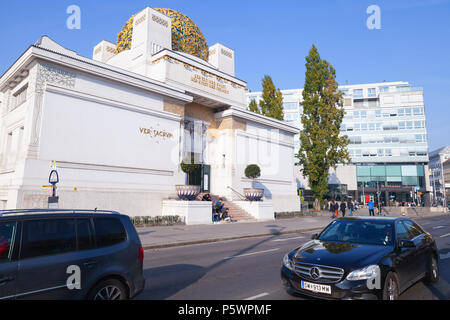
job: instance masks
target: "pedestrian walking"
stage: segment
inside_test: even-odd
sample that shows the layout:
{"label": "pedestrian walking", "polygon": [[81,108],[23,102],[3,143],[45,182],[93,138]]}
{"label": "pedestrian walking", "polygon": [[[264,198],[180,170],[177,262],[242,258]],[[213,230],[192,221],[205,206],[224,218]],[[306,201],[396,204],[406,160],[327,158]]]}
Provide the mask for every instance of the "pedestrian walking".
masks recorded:
{"label": "pedestrian walking", "polygon": [[345,201],[341,201],[340,205],[340,209],[343,217],[345,217],[346,211],[346,203]]}
{"label": "pedestrian walking", "polygon": [[337,217],[338,217],[338,213],[339,207],[338,203],[334,200],[333,200],[330,205],[331,218],[333,218],[333,219]]}
{"label": "pedestrian walking", "polygon": [[353,211],[354,207],[353,200],[349,200],[347,204],[347,205],[349,212],[349,216],[353,216]]}
{"label": "pedestrian walking", "polygon": [[375,205],[373,201],[371,199],[368,203],[369,215],[371,216],[375,216],[374,209]]}

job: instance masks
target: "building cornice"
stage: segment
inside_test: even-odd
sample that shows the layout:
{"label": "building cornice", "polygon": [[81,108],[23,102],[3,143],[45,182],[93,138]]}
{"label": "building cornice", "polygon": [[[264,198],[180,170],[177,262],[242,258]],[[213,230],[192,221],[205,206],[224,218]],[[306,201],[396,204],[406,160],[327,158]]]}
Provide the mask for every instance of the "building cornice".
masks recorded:
{"label": "building cornice", "polygon": [[215,119],[218,120],[230,117],[235,117],[250,121],[288,132],[294,134],[299,134],[301,130],[296,127],[288,124],[282,121],[278,120],[265,116],[240,108],[234,107],[233,106],[223,111],[219,112],[215,114]]}
{"label": "building cornice", "polygon": [[193,97],[186,94],[185,91],[178,89],[144,76],[112,66],[86,58],[79,56],[69,56],[43,48],[38,47],[33,45],[29,47],[13,65],[4,73],[0,79],[0,91],[2,91],[13,81],[17,73],[26,68],[35,60],[41,60],[66,67],[67,68],[101,77],[137,88],[155,93],[159,95],[177,100],[183,103],[189,103],[193,101]]}
{"label": "building cornice", "polygon": [[198,69],[202,71],[209,72],[215,76],[239,86],[246,88],[247,83],[244,81],[223,72],[218,70],[202,61],[202,62],[195,60],[184,55],[168,49],[164,49],[152,56],[152,63],[156,63],[164,59],[172,59]]}

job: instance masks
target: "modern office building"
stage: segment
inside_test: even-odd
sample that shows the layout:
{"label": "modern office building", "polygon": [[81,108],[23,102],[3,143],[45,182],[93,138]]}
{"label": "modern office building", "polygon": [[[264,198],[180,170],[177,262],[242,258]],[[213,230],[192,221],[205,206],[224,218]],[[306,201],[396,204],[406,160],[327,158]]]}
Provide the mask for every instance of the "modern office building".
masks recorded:
{"label": "modern office building", "polygon": [[443,163],[443,174],[444,178],[445,196],[445,201],[444,205],[448,207],[448,203],[450,203],[450,158]]}
{"label": "modern office building", "polygon": [[[59,173],[58,195],[60,208],[117,210],[131,216],[156,216],[176,213],[169,202],[177,197],[176,185],[186,185],[187,175],[180,169],[180,161],[192,155],[202,167],[190,181],[213,195],[234,201],[243,190],[255,184],[265,189],[265,203],[271,203],[276,212],[297,211],[299,206],[294,173],[294,136],[299,131],[294,125],[246,111],[246,82],[235,76],[235,51],[221,44],[208,46],[202,32],[190,18],[174,10],[147,7],[127,21],[116,42],[102,41],[94,46],[92,58],[84,57],[44,36],[22,53],[17,52],[18,58],[0,78],[0,209],[27,208],[45,208],[51,191],[43,186],[49,185],[49,175],[54,162]],[[253,181],[244,176],[245,167],[250,164],[258,164],[262,170],[260,179]],[[202,219],[211,224],[211,206]]]}
{"label": "modern office building", "polygon": [[[330,172],[330,185],[347,184],[347,194],[363,202],[369,199],[375,200],[379,199],[386,204],[397,202],[415,202],[429,203],[428,150],[423,88],[411,86],[408,82],[385,82],[379,83],[339,86],[344,95],[343,107],[346,111],[341,128],[341,134],[349,136],[350,142],[348,148],[352,163],[350,168],[339,168],[334,172]],[[292,123],[301,129],[300,121],[302,110],[302,89],[295,90],[282,90],[285,100],[285,121]],[[253,92],[248,94],[248,101],[261,99],[261,92]],[[301,186],[305,184],[298,178]],[[293,104],[298,97],[297,105]],[[354,182],[349,185],[349,180]]]}
{"label": "modern office building", "polygon": [[429,166],[430,170],[429,171],[430,185],[432,189],[432,201],[438,205],[445,205],[446,192],[446,188],[450,188],[450,186],[447,187],[445,181],[444,164],[450,157],[450,146],[445,146],[434,151],[430,152],[429,159],[430,157]]}

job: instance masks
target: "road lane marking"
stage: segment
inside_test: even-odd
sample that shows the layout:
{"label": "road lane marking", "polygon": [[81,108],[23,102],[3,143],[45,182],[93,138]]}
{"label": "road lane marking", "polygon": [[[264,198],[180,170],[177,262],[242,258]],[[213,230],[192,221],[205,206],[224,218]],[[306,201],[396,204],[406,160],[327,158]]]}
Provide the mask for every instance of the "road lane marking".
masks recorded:
{"label": "road lane marking", "polygon": [[275,248],[277,249],[273,249],[262,251],[256,252],[245,254],[244,254],[233,256],[227,257],[223,259],[225,260],[232,259],[238,257],[243,257],[253,255],[264,253],[276,251],[281,249],[279,248]]}
{"label": "road lane marking", "polygon": [[286,241],[298,239],[304,239],[304,237],[302,236],[298,236],[300,237],[285,238],[281,239],[273,240],[273,242],[277,242]]}
{"label": "road lane marking", "polygon": [[450,233],[442,235],[439,237],[442,238],[450,236]]}
{"label": "road lane marking", "polygon": [[254,296],[244,299],[245,300],[255,300],[259,298],[261,298],[265,296],[269,295],[269,293],[261,293],[261,294]]}
{"label": "road lane marking", "polygon": [[445,254],[440,254],[440,259],[442,260],[449,259],[450,257],[450,252],[449,252]]}
{"label": "road lane marking", "polygon": [[437,226],[432,228],[436,230],[437,229],[445,228],[444,227],[446,226]]}

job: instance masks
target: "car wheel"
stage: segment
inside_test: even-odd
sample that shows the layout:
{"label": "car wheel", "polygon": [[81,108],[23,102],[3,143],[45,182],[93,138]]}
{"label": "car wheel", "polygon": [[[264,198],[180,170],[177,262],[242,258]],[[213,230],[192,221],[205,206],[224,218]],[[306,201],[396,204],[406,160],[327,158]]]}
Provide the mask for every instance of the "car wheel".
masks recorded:
{"label": "car wheel", "polygon": [[398,278],[396,274],[392,272],[389,272],[386,277],[383,290],[383,300],[398,300],[399,294],[399,283]]}
{"label": "car wheel", "polygon": [[128,300],[127,292],[126,288],[121,281],[114,279],[108,279],[102,281],[93,288],[90,292],[88,296],[88,300]]}
{"label": "car wheel", "polygon": [[439,268],[437,260],[435,256],[433,254],[430,259],[429,266],[429,270],[427,274],[426,281],[426,282],[430,283],[434,283],[438,282],[439,278]]}

